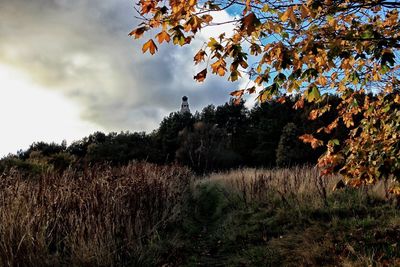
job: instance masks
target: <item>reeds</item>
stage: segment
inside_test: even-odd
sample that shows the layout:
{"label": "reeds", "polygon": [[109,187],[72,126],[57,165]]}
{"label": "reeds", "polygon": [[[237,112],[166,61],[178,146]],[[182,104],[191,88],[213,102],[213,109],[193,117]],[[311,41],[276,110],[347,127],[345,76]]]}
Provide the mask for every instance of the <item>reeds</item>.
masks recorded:
{"label": "reeds", "polygon": [[170,224],[180,220],[182,206],[185,200],[190,181],[190,174],[187,169],[174,166],[166,166],[162,167],[145,163],[133,163],[125,167],[113,168],[105,165],[88,168],[82,172],[68,170],[62,174],[49,172],[35,179],[26,179],[18,172],[13,172],[0,179],[0,263],[4,266],[53,266],[57,265],[80,266],[114,266],[139,264],[143,255],[143,247],[156,237],[158,231]]}

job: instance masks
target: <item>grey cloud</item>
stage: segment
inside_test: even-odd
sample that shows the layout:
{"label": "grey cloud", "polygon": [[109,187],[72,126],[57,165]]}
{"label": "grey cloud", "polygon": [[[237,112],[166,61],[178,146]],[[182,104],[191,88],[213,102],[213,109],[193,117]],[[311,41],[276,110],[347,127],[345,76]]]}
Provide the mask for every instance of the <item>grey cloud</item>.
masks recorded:
{"label": "grey cloud", "polygon": [[191,60],[195,51],[193,47],[180,48],[169,45],[159,47],[159,52],[156,56],[142,55],[141,46],[144,40],[133,41],[126,35],[139,22],[134,20],[133,1],[121,0],[110,1],[106,0],[93,1],[89,0],[72,1],[64,0],[15,0],[0,3],[0,62],[11,64],[32,75],[35,81],[53,90],[60,90],[65,96],[78,103],[83,107],[82,118],[95,123],[108,130],[118,131],[122,130],[149,131],[155,128],[163,117],[179,108],[181,95],[188,95],[192,110],[200,109],[209,103],[220,104],[228,100],[228,92],[233,90],[237,85],[225,81],[217,77],[211,77],[203,84],[198,84],[192,79],[196,71]]}

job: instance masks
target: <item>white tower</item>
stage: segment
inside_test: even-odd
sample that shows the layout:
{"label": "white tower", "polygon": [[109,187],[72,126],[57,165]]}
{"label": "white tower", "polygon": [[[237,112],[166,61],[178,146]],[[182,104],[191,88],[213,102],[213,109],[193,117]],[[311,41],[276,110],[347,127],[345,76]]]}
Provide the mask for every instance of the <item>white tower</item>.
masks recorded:
{"label": "white tower", "polygon": [[182,99],[181,109],[180,112],[183,113],[188,112],[190,113],[189,105],[188,101],[188,97],[187,96],[183,96]]}

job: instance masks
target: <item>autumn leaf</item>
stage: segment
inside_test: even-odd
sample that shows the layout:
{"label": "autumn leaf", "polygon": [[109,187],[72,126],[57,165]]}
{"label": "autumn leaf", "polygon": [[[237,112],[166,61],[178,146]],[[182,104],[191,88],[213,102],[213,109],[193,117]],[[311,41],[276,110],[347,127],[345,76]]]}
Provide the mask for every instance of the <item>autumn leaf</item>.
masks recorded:
{"label": "autumn leaf", "polygon": [[276,101],[281,104],[285,103],[286,101],[286,97],[284,96],[281,97],[276,100]]}
{"label": "autumn leaf", "polygon": [[135,29],[129,33],[129,36],[134,36],[135,39],[137,39],[143,36],[144,32],[145,32],[149,29],[145,26],[141,27],[140,27],[136,29]]}
{"label": "autumn leaf", "polygon": [[223,76],[225,75],[227,69],[226,68],[226,63],[222,58],[211,64],[211,66],[213,73],[217,73],[218,75]]}
{"label": "autumn leaf", "polygon": [[207,14],[205,16],[204,14],[201,18],[204,22],[208,24],[212,22],[213,18],[211,15]]}
{"label": "autumn leaf", "polygon": [[389,193],[393,194],[397,196],[400,196],[400,186],[396,186],[398,187],[394,187],[389,190]]}
{"label": "autumn leaf", "polygon": [[205,80],[207,73],[207,69],[204,69],[195,76],[194,75],[194,79],[198,81],[199,82],[203,82]]}
{"label": "autumn leaf", "polygon": [[296,102],[293,107],[295,109],[302,109],[304,106],[304,98],[301,98],[297,101]]}
{"label": "autumn leaf", "polygon": [[141,8],[141,14],[143,15],[151,12],[155,9],[157,4],[156,1],[152,0],[142,0],[141,2],[140,0]]}
{"label": "autumn leaf", "polygon": [[205,60],[205,56],[207,55],[205,51],[201,49],[201,50],[198,51],[194,57],[194,60],[195,64],[199,64],[201,62]]}
{"label": "autumn leaf", "polygon": [[237,97],[241,97],[244,93],[245,90],[243,89],[239,89],[241,90],[236,90],[230,93],[231,96]]}
{"label": "autumn leaf", "polygon": [[157,39],[160,44],[165,41],[168,42],[170,42],[170,35],[165,31],[163,31],[158,34],[156,36]]}
{"label": "autumn leaf", "polygon": [[293,7],[291,5],[290,8],[289,6],[283,14],[282,14],[280,18],[282,22],[286,22],[289,19],[294,23],[298,22],[297,21],[297,19],[294,13]]}
{"label": "autumn leaf", "polygon": [[311,135],[309,134],[305,134],[299,137],[299,139],[303,141],[305,143],[310,143],[312,148],[314,149],[318,147],[323,145],[323,143],[322,141],[317,139]]}
{"label": "autumn leaf", "polygon": [[300,8],[301,13],[301,17],[302,19],[306,18],[310,15],[310,11],[308,7],[304,4],[302,5],[301,6],[301,10]]}
{"label": "autumn leaf", "polygon": [[235,70],[231,71],[231,74],[228,79],[229,81],[233,82],[239,79],[240,76],[241,78],[241,73],[239,71]]}
{"label": "autumn leaf", "polygon": [[252,94],[256,92],[256,87],[254,86],[252,87],[247,89],[248,94]]}
{"label": "autumn leaf", "polygon": [[363,180],[359,179],[353,179],[349,181],[348,184],[349,185],[353,187],[359,187],[363,184],[364,184]]}
{"label": "autumn leaf", "polygon": [[145,53],[147,51],[149,51],[151,55],[155,54],[155,53],[158,49],[153,40],[151,39],[145,43],[142,48],[142,52]]}
{"label": "autumn leaf", "polygon": [[246,35],[251,35],[255,30],[257,26],[261,25],[260,21],[253,12],[250,12],[249,14],[245,16],[242,20],[241,29],[241,31],[244,31],[248,34]]}
{"label": "autumn leaf", "polygon": [[337,117],[335,120],[326,127],[325,126],[324,130],[327,134],[331,133],[333,129],[335,129],[338,125],[338,121],[339,121]]}
{"label": "autumn leaf", "polygon": [[320,99],[321,95],[319,90],[318,87],[312,84],[311,84],[308,90],[307,94],[307,98],[308,102],[312,102]]}
{"label": "autumn leaf", "polygon": [[312,110],[309,114],[308,118],[310,119],[308,120],[314,120],[319,117],[319,109],[316,109]]}
{"label": "autumn leaf", "polygon": [[196,32],[201,28],[201,19],[198,17],[194,15],[186,22],[186,24],[184,26],[184,30],[188,32],[191,31],[195,33]]}

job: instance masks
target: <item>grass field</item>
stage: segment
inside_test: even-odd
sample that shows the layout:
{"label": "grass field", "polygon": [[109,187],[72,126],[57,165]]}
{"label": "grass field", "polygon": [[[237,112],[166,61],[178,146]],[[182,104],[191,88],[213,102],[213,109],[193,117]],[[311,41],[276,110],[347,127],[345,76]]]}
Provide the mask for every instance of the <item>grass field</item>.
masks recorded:
{"label": "grass field", "polygon": [[176,166],[157,166],[145,163],[133,163],[126,167],[114,168],[107,166],[92,167],[82,172],[69,170],[62,174],[49,172],[36,178],[26,178],[16,171],[3,175],[0,182],[0,261],[2,266],[400,266],[400,211],[395,200],[385,193],[390,181],[366,188],[331,190],[340,178],[335,176],[320,178],[316,169],[308,167],[270,170],[241,169],[223,173],[215,173],[205,177],[194,176],[187,169]]}

